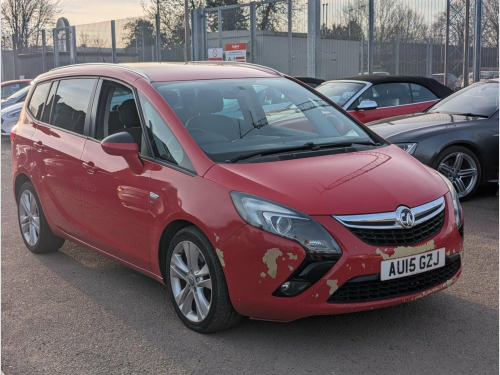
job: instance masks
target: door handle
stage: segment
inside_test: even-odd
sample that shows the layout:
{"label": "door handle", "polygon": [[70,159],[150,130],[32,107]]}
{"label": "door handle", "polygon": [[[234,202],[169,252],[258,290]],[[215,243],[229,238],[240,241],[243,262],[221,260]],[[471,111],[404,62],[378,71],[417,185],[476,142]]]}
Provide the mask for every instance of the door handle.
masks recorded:
{"label": "door handle", "polygon": [[91,162],[83,162],[82,164],[85,169],[86,169],[87,173],[92,174],[94,174],[97,170],[94,163],[90,161]]}
{"label": "door handle", "polygon": [[38,152],[42,152],[44,149],[43,143],[40,141],[39,141],[35,143],[34,142],[33,146]]}

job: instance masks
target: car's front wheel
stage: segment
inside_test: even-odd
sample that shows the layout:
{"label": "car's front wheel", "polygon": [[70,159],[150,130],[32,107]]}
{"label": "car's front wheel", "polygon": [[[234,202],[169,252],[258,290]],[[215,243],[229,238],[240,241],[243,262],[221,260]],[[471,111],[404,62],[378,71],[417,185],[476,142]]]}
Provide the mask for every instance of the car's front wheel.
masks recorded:
{"label": "car's front wheel", "polygon": [[23,240],[28,249],[34,253],[44,253],[58,250],[64,243],[64,239],[53,234],[47,222],[35,189],[31,182],[27,182],[22,185],[17,194],[18,200],[18,220]]}
{"label": "car's front wheel", "polygon": [[469,199],[476,191],[479,186],[481,179],[481,166],[479,161],[475,154],[467,148],[460,146],[453,146],[447,148],[440,153],[436,159],[434,167],[436,169],[451,181],[457,193],[458,197],[462,200]]}
{"label": "car's front wheel", "polygon": [[196,331],[204,333],[212,332],[229,328],[234,325],[240,320],[240,316],[234,309],[230,301],[227,286],[222,267],[210,242],[197,227],[186,227],[176,234],[170,244],[167,252],[166,261],[167,279],[169,283],[170,296],[177,314],[186,326]]}

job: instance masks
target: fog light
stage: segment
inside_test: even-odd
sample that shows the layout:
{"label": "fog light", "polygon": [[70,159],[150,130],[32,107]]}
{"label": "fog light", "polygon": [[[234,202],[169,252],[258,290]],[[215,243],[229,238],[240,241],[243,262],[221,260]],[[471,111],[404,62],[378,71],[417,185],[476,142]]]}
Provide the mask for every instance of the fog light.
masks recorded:
{"label": "fog light", "polygon": [[284,283],[280,286],[279,291],[278,290],[272,295],[279,296],[284,296],[288,297],[295,296],[299,294],[304,290],[308,288],[311,284],[311,282],[307,281],[299,281],[291,280],[293,281],[288,281]]}

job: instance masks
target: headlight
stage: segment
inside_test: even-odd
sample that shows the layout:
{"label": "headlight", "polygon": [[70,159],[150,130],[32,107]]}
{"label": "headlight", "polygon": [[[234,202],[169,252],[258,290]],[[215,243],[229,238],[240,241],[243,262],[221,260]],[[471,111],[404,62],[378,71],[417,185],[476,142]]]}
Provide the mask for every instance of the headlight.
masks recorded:
{"label": "headlight", "polygon": [[462,225],[462,221],[461,218],[462,214],[462,210],[460,202],[458,196],[454,187],[452,183],[443,175],[439,172],[435,171],[441,177],[448,187],[452,198],[454,210],[457,226],[459,229]]}
{"label": "headlight", "polygon": [[411,155],[413,155],[417,147],[418,143],[395,143],[395,145],[399,147]]}
{"label": "headlight", "polygon": [[295,210],[256,196],[240,192],[232,191],[231,196],[234,204],[241,217],[248,223],[253,226],[268,232],[296,241],[312,253],[324,253],[341,254],[342,252],[338,244],[326,230],[316,221],[305,214]]}

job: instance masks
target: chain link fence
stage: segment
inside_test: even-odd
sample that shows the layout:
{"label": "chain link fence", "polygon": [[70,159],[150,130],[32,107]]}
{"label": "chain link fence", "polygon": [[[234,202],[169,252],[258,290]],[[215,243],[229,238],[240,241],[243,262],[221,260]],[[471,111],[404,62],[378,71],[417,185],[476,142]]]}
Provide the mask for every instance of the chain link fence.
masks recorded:
{"label": "chain link fence", "polygon": [[[31,78],[54,67],[76,63],[90,63],[97,62],[116,63],[158,61],[184,61],[188,53],[196,60],[208,60],[208,50],[212,48],[225,48],[226,44],[246,43],[246,61],[269,66],[285,73],[297,76],[313,75],[318,78],[332,79],[368,73],[370,67],[374,73],[431,76],[443,80],[446,56],[448,76],[454,78],[450,84],[457,88],[465,71],[472,72],[473,60],[480,61],[481,71],[489,77],[498,76],[498,0],[481,0],[483,5],[480,60],[474,54],[474,42],[475,6],[478,0],[403,0],[397,1],[373,0],[266,0],[247,2],[241,0],[241,4],[215,8],[191,9],[190,24],[191,38],[185,51],[183,9],[172,15],[173,19],[165,19],[169,14],[160,10],[159,29],[154,18],[140,17],[73,26],[43,31],[42,39],[25,51],[14,50],[15,40],[2,44],[2,80],[21,77]],[[373,3],[373,48],[369,52],[370,19],[369,8]],[[464,29],[467,19],[470,31],[468,48],[464,48]],[[449,44],[445,48],[446,30],[449,34]],[[465,12],[469,5],[469,18]]]}

